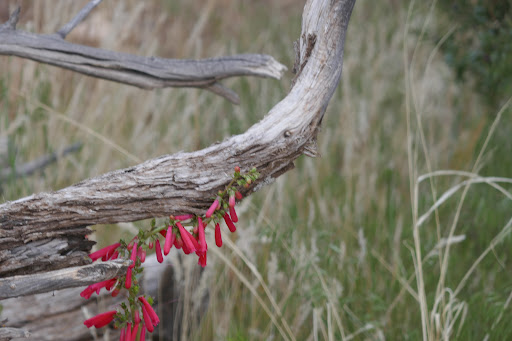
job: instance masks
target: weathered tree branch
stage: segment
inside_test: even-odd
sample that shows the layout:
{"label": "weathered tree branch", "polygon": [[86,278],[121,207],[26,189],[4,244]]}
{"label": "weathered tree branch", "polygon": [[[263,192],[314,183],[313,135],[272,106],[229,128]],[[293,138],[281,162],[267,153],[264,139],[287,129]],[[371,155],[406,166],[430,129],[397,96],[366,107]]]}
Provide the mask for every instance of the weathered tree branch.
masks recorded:
{"label": "weathered tree branch", "polygon": [[[206,89],[229,100],[234,103],[239,103],[238,95],[233,91],[221,85],[219,81],[226,78],[241,76],[254,76],[280,78],[286,68],[270,56],[259,54],[244,54],[225,57],[195,60],[180,60],[138,56],[130,54],[111,51],[75,44],[63,40],[61,34],[46,35],[29,33],[15,29],[19,14],[19,7],[6,23],[0,26],[0,55],[11,55],[29,59],[67,69],[91,76],[131,85],[146,89],[173,87],[193,87]],[[63,32],[71,28],[63,27]]]}
{"label": "weathered tree branch", "polygon": [[65,288],[85,286],[117,277],[122,274],[125,274],[132,261],[123,259],[105,262],[99,262],[84,266],[69,268],[32,275],[26,275],[0,279],[0,299],[42,293],[54,290],[59,290]]}
{"label": "weathered tree branch", "polygon": [[[298,74],[293,87],[288,95],[269,112],[267,116],[243,134],[238,135],[199,151],[161,156],[130,168],[116,171],[93,178],[55,192],[38,194],[0,205],[0,274],[5,275],[30,273],[32,269],[25,267],[11,267],[5,272],[6,253],[25,247],[49,238],[71,238],[73,230],[77,239],[87,225],[134,221],[148,218],[187,213],[203,214],[211,202],[212,197],[229,182],[234,166],[239,165],[244,172],[256,166],[261,175],[251,188],[242,190],[246,196],[259,189],[292,168],[296,159],[303,154],[315,156],[318,130],[329,101],[337,86],[342,73],[343,49],[347,27],[355,0],[309,0],[305,6],[299,48]],[[54,269],[70,265],[58,262],[53,264]],[[81,245],[80,253],[88,250]]]}

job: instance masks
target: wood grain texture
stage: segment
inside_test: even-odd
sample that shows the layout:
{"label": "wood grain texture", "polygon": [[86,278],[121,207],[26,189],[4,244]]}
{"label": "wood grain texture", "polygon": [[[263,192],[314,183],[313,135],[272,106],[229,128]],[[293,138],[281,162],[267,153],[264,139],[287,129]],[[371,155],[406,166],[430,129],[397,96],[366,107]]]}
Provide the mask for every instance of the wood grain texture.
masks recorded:
{"label": "wood grain texture", "polygon": [[[234,168],[237,164],[244,172],[256,166],[261,176],[249,189],[241,189],[242,193],[246,196],[273,182],[276,178],[294,167],[294,161],[303,154],[316,156],[316,139],[324,113],[341,77],[346,30],[355,0],[310,0],[305,5],[302,26],[302,33],[298,45],[299,70],[293,87],[288,95],[280,102],[260,121],[244,133],[194,152],[165,155],[126,169],[119,170],[86,180],[55,192],[37,194],[0,205],[0,252],[33,245],[43,240],[54,238],[68,238],[71,231],[84,231],[88,225],[136,221],[147,218],[189,213],[204,214],[216,193],[229,183]],[[33,272],[30,267],[11,268],[3,274],[28,274]],[[56,269],[70,265],[55,261],[50,268]],[[0,255],[0,273],[7,259]],[[85,253],[89,250],[85,245],[80,245],[80,251]]]}

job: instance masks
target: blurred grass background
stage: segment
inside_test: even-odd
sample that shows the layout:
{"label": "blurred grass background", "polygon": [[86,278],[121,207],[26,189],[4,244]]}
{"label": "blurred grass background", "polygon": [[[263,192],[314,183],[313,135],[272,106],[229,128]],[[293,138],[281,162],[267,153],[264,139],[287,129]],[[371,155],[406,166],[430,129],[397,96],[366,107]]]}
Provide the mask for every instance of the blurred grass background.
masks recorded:
{"label": "blurred grass background", "polygon": [[[458,26],[457,15],[426,2],[357,0],[349,27],[342,80],[327,110],[319,138],[320,159],[300,158],[292,171],[241,203],[239,228],[232,247],[222,247],[220,256],[212,253],[214,270],[208,312],[198,328],[186,332],[190,340],[421,340],[504,340],[512,338],[512,278],[511,239],[512,115],[508,107],[498,115],[510,94],[500,88],[501,97],[492,99],[473,84],[482,76],[471,73],[461,80],[440,43],[446,41],[462,50],[466,46],[447,40]],[[225,83],[240,94],[241,106],[235,106],[209,92],[187,89],[144,90],[91,78],[18,58],[0,57],[0,133],[5,146],[1,162],[4,167],[17,165],[81,140],[85,144],[79,153],[68,156],[34,176],[18,179],[12,177],[1,182],[2,201],[13,200],[36,192],[56,190],[87,178],[164,154],[198,149],[243,131],[262,118],[287,93],[293,75],[289,72],[281,81],[253,78],[230,79]],[[84,23],[75,29],[67,40],[113,50],[172,58],[199,58],[241,53],[266,53],[292,69],[293,43],[299,36],[303,2],[289,0],[241,1],[225,0],[144,2],[128,0],[103,2]],[[86,1],[23,1],[19,29],[52,34],[84,5]],[[471,177],[456,172],[418,183],[419,175],[439,170],[465,171],[496,179],[462,188],[445,200],[442,194]],[[133,233],[141,223],[97,227],[96,239],[102,244]],[[418,219],[441,198],[439,208],[419,226]],[[5,1],[1,8],[4,21],[16,1]],[[259,294],[277,320],[275,325],[255,295]],[[478,157],[494,122],[496,126],[482,155]],[[226,260],[239,270],[235,273]]]}

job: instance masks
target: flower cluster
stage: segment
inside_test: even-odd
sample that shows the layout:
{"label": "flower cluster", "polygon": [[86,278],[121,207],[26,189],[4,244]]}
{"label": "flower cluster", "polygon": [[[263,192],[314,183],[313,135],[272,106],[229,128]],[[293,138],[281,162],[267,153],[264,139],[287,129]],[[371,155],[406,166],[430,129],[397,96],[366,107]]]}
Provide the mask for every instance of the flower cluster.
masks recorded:
{"label": "flower cluster", "polygon": [[[230,231],[235,233],[238,219],[235,209],[236,200],[242,200],[242,195],[237,188],[247,188],[260,176],[254,168],[243,175],[237,165],[232,180],[224,190],[220,190],[203,217],[190,214],[170,216],[168,222],[163,226],[156,226],[155,218],[151,222],[151,228],[146,231],[141,230],[130,242],[121,241],[90,254],[92,261],[100,260],[105,261],[119,258],[130,259],[131,263],[125,275],[90,285],[79,294],[88,300],[94,292],[98,295],[103,287],[115,297],[124,288],[128,290],[128,302],[123,302],[118,310],[114,310],[103,313],[86,320],[84,324],[89,328],[93,326],[101,328],[115,321],[115,328],[121,328],[121,341],[127,341],[136,340],[138,335],[140,340],[145,340],[146,330],[151,333],[160,321],[152,306],[153,298],[139,295],[138,279],[143,270],[142,265],[145,261],[147,252],[154,248],[158,262],[163,263],[163,256],[167,256],[173,246],[187,254],[195,253],[198,257],[198,264],[205,268],[207,261],[207,255],[208,247],[205,236],[205,231],[210,222],[214,227],[215,242],[218,247],[222,247],[222,238],[220,228],[220,221],[224,220]],[[163,236],[163,249],[160,240]]]}

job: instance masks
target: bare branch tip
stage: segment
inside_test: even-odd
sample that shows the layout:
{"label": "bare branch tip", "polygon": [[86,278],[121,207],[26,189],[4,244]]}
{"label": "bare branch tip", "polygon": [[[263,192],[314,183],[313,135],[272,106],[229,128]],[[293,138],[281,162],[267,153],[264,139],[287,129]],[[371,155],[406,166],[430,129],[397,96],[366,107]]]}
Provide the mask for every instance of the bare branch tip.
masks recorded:
{"label": "bare branch tip", "polygon": [[240,99],[237,93],[229,88],[225,87],[222,83],[216,82],[205,88],[208,90],[219,96],[223,97],[232,103],[236,105],[240,105]]}
{"label": "bare branch tip", "polygon": [[21,6],[17,6],[10,16],[7,22],[0,26],[0,29],[4,28],[9,29],[15,30],[19,19],[19,15],[21,10]]}
{"label": "bare branch tip", "polygon": [[91,0],[85,7],[81,9],[75,17],[74,17],[57,31],[56,34],[64,40],[68,34],[80,23],[87,17],[90,13],[102,0]]}

